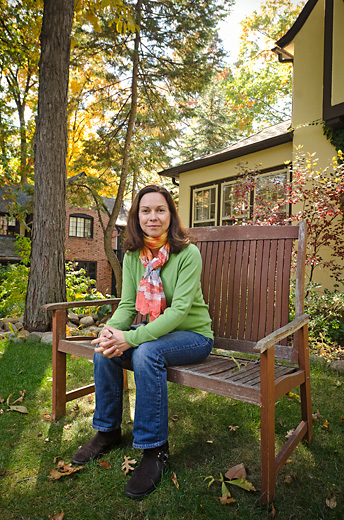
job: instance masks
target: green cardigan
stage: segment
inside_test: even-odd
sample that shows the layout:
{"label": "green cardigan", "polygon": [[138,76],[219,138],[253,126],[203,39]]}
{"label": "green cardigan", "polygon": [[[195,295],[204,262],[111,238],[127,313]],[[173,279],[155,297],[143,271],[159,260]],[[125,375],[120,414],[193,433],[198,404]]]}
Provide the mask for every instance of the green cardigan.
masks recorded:
{"label": "green cardigan", "polygon": [[208,306],[204,303],[200,280],[202,261],[199,249],[195,245],[191,244],[178,254],[171,254],[168,261],[163,267],[160,274],[166,299],[167,308],[158,318],[144,326],[139,327],[134,330],[129,330],[137,313],[135,307],[137,288],[145,270],[139,258],[139,251],[129,252],[125,254],[123,266],[123,286],[120,304],[107,324],[119,330],[125,331],[124,338],[129,344],[135,347],[144,342],[155,340],[163,335],[173,331],[192,331],[213,339],[213,333],[211,329],[211,321],[208,310]]}

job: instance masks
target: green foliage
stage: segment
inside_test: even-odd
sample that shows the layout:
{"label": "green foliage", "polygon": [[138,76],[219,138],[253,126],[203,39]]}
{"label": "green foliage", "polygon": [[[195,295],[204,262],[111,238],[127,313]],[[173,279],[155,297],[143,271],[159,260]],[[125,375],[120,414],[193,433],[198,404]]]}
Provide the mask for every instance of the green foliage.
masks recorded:
{"label": "green foliage", "polygon": [[296,6],[289,0],[268,0],[261,3],[259,10],[254,11],[252,15],[244,19],[241,23],[242,28],[239,58],[233,67],[229,69],[225,84],[227,91],[227,101],[229,109],[237,118],[239,131],[249,134],[268,125],[276,124],[291,117],[292,64],[278,62],[277,56],[271,51],[278,39],[283,36],[295,21],[305,2],[300,3]]}
{"label": "green foliage", "polygon": [[237,127],[236,121],[231,114],[226,106],[226,98],[221,78],[219,77],[214,79],[207,88],[204,93],[197,98],[193,119],[181,142],[181,148],[180,159],[184,161],[190,161],[209,154],[214,153],[227,146],[238,137]]}
{"label": "green foliage", "polygon": [[[323,123],[323,132],[325,136],[335,148],[338,152],[340,151],[344,153],[344,128],[336,129],[333,128]],[[342,162],[343,159],[342,154],[339,159],[339,162]]]}
{"label": "green foliage", "polygon": [[21,317],[24,313],[26,292],[27,290],[27,284],[29,269],[26,265],[19,263],[17,264],[10,264],[5,268],[0,268],[0,318],[7,317]]}
{"label": "green foliage", "polygon": [[24,265],[28,266],[30,262],[31,246],[31,242],[30,238],[22,236],[23,235],[16,235],[16,238],[15,245],[19,255],[21,257],[21,261]]}
{"label": "green foliage", "polygon": [[328,288],[323,289],[321,284],[311,283],[307,286],[305,305],[305,312],[309,314],[311,318],[309,325],[310,336],[313,338],[320,338],[327,343],[331,343],[344,345],[344,280],[341,280],[339,284],[335,284],[335,288],[332,292]]}

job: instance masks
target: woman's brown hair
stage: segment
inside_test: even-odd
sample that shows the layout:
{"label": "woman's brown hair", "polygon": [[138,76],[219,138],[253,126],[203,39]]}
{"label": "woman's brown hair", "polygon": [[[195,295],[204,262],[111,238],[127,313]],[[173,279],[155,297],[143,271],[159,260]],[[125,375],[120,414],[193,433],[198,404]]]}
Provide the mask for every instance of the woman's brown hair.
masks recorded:
{"label": "woman's brown hair", "polygon": [[171,217],[170,225],[168,231],[168,237],[171,253],[177,253],[188,246],[191,242],[191,240],[188,232],[182,224],[172,197],[169,191],[163,187],[154,185],[150,185],[141,189],[135,198],[129,212],[128,220],[125,233],[124,250],[134,251],[142,248],[144,244],[143,233],[139,223],[139,215],[138,217],[140,201],[145,194],[154,192],[162,194],[166,200],[170,211]]}

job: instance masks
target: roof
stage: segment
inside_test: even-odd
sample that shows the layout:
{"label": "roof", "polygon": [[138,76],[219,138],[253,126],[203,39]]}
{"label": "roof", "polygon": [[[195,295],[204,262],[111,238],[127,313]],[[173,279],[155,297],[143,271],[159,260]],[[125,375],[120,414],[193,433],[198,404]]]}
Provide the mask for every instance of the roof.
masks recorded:
{"label": "roof", "polygon": [[[123,200],[122,203],[120,211],[116,222],[116,226],[126,226],[128,217],[129,210],[132,204],[131,201],[127,200]],[[103,197],[103,201],[105,206],[107,207],[108,211],[112,212],[115,202],[116,199],[113,198]]]}
{"label": "roof", "polygon": [[20,257],[17,251],[15,244],[15,237],[13,236],[0,236],[0,245],[1,257],[0,255],[1,260],[12,261],[19,261]]}
{"label": "roof", "polygon": [[283,36],[276,42],[276,46],[272,49],[279,57],[279,61],[284,62],[289,61],[293,61],[293,54],[290,48],[288,50],[284,49],[289,46],[292,42],[297,34],[303,26],[311,13],[316,4],[317,4],[318,0],[308,0],[298,17],[294,23],[284,36]]}
{"label": "roof", "polygon": [[179,177],[179,174],[196,169],[223,162],[282,144],[293,141],[293,132],[291,128],[291,120],[288,120],[268,127],[248,137],[244,138],[233,144],[215,153],[159,172],[160,176]]}

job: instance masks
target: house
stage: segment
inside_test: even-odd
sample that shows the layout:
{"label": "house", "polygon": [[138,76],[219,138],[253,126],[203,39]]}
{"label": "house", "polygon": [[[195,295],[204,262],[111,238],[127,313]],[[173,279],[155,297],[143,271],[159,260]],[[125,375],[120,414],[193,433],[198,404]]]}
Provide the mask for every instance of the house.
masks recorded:
{"label": "house", "polygon": [[[233,203],[235,187],[241,170],[240,164],[250,171],[256,171],[256,185],[253,197],[273,198],[286,180],[293,174],[289,166],[295,156],[297,147],[302,146],[303,152],[315,153],[318,158],[320,167],[326,167],[337,152],[328,139],[324,136],[321,121],[336,130],[344,129],[344,62],[343,58],[344,42],[344,2],[340,0],[309,0],[291,28],[277,43],[273,50],[281,61],[289,61],[293,63],[292,119],[269,127],[218,152],[168,169],[158,173],[164,176],[172,177],[174,181],[179,183],[179,212],[184,225],[192,227],[207,225],[224,225],[233,223],[233,219],[238,223],[246,217],[245,212],[237,212]],[[330,287],[332,283],[329,272],[319,271],[320,278],[314,280],[322,282],[324,286]],[[293,208],[285,208],[286,214]]]}
{"label": "house", "polygon": [[[104,295],[109,294],[115,295],[115,282],[112,270],[105,253],[103,241],[103,232],[96,209],[87,207],[80,207],[72,206],[66,201],[66,261],[73,261],[76,269],[84,268],[88,276],[96,281],[96,288]],[[0,264],[5,265],[9,263],[17,263],[21,260],[15,246],[15,235],[19,233],[20,229],[19,219],[11,217],[13,201],[13,190],[5,187],[0,189]],[[120,240],[120,234],[126,225],[128,212],[131,205],[130,201],[124,201],[119,215],[113,237],[113,248],[120,260],[123,256]],[[17,191],[16,201],[22,211],[25,207],[29,212],[26,221],[25,235],[30,237],[30,228],[32,220],[32,216],[29,209],[32,198],[32,188]],[[115,199],[103,197],[103,202],[110,213],[113,208]],[[107,213],[102,213],[104,224],[108,222]]]}

